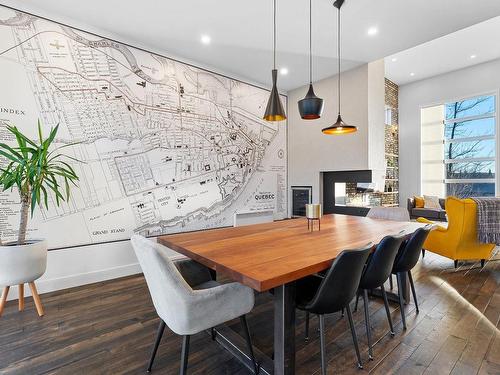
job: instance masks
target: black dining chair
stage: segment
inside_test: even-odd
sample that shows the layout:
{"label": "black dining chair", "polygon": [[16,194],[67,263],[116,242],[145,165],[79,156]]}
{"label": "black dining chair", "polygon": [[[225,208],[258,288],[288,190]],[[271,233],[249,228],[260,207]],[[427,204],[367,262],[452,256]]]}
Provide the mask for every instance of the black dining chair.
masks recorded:
{"label": "black dining chair", "polygon": [[357,293],[355,311],[357,310],[359,296],[362,295],[364,303],[364,311],[369,353],[369,359],[372,360],[373,358],[370,320],[368,308],[368,291],[380,288],[382,293],[383,298],[391,335],[394,336],[394,331],[384,284],[391,275],[395,259],[399,249],[405,238],[405,234],[399,234],[396,236],[387,236],[383,238],[377,246],[375,250],[369,257],[366,265],[363,271]]}
{"label": "black dining chair", "polygon": [[356,294],[364,265],[372,248],[372,244],[369,244],[363,248],[356,250],[344,250],[334,261],[329,269],[324,276],[318,275],[313,275],[297,281],[296,296],[296,307],[308,313],[313,313],[319,315],[320,331],[321,365],[322,375],[326,374],[327,367],[325,353],[325,328],[324,315],[340,311],[344,308],[347,312],[350,327],[358,361],[358,367],[362,369],[362,363],[351,311],[349,304]]}
{"label": "black dining chair", "polygon": [[396,274],[397,282],[399,303],[400,307],[403,326],[404,329],[407,329],[406,320],[403,304],[402,284],[405,280],[404,275],[406,273],[408,277],[417,313],[419,313],[419,310],[416,293],[411,271],[417,263],[424,243],[428,235],[432,228],[432,225],[428,225],[418,229],[411,235],[409,239],[403,242],[396,257],[392,271],[392,274]]}

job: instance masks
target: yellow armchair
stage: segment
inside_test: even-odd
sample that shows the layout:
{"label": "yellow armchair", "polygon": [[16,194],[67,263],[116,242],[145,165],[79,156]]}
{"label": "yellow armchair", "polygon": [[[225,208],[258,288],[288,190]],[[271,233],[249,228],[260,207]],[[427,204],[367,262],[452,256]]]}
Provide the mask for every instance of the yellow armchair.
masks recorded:
{"label": "yellow armchair", "polygon": [[[438,225],[429,234],[422,248],[451,259],[455,261],[455,268],[458,264],[458,260],[481,259],[481,265],[484,266],[484,261],[490,257],[495,244],[480,244],[477,238],[477,206],[473,199],[459,199],[455,197],[448,197],[445,203],[445,207],[448,218],[448,224],[447,228]],[[418,218],[417,221],[424,223],[434,223],[424,218]]]}

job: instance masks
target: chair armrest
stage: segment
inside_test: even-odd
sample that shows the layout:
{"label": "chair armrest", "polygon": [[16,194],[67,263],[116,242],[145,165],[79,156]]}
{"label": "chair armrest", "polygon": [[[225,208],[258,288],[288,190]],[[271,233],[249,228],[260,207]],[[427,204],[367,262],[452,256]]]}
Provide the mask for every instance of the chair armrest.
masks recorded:
{"label": "chair armrest", "polygon": [[447,230],[447,228],[443,227],[438,225],[434,222],[422,217],[418,217],[416,220],[421,223],[430,224],[432,225],[432,230],[436,230],[442,232],[446,232]]}
{"label": "chair armrest", "polygon": [[429,224],[436,224],[433,221],[429,220],[426,218],[422,217],[418,217],[416,220],[417,222]]}
{"label": "chair armrest", "polygon": [[412,209],[415,208],[415,203],[414,198],[411,197],[407,199],[407,208],[410,214],[411,217],[411,215]]}
{"label": "chair armrest", "polygon": [[234,282],[207,289],[194,290],[187,302],[191,306],[186,311],[185,319],[190,325],[189,330],[193,333],[199,332],[206,329],[211,328],[248,313],[253,309],[254,303],[254,291],[250,288],[239,283]]}

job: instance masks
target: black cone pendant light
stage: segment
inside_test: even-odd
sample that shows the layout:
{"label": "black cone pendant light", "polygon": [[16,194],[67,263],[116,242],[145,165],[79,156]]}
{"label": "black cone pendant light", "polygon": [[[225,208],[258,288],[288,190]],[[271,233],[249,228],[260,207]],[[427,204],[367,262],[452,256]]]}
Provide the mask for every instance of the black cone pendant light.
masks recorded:
{"label": "black cone pendant light", "polygon": [[272,88],[263,119],[267,121],[281,121],[286,119],[286,115],[281,102],[278,90],[276,85],[277,81],[276,58],[276,0],[273,0],[273,28],[273,60],[272,81],[273,83]]}
{"label": "black cone pendant light", "polygon": [[322,129],[322,133],[330,135],[338,135],[356,132],[358,127],[352,125],[348,125],[342,120],[341,113],[341,44],[341,38],[340,31],[341,33],[340,19],[341,21],[340,13],[340,9],[345,0],[335,0],[334,5],[338,10],[338,41],[337,45],[338,71],[338,106],[339,110],[338,115],[336,122],[332,125],[326,128]]}
{"label": "black cone pendant light", "polygon": [[309,74],[310,82],[308,91],[305,97],[298,102],[298,106],[300,115],[302,119],[308,120],[312,120],[320,118],[323,110],[323,100],[315,95],[312,83],[312,0],[309,0]]}

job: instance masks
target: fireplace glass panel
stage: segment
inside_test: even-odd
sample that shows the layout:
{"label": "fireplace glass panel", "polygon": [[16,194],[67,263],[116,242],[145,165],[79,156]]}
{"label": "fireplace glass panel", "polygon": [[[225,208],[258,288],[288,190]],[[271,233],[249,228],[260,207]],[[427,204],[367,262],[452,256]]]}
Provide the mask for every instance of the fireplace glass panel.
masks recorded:
{"label": "fireplace glass panel", "polygon": [[374,191],[372,184],[349,182],[336,182],[334,190],[335,192],[335,206],[360,207],[374,207],[382,205],[382,193]]}

